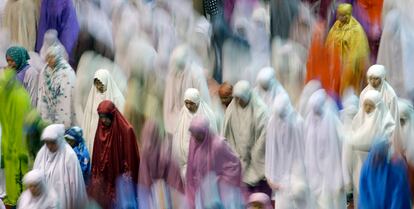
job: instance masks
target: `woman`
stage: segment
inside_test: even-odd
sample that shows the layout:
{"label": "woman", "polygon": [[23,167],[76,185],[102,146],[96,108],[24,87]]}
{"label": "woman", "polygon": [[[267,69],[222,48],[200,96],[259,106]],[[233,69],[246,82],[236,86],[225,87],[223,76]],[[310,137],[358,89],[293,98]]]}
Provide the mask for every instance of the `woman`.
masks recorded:
{"label": "woman", "polygon": [[375,90],[371,90],[364,94],[362,100],[363,106],[359,110],[352,122],[352,135],[348,143],[353,148],[352,156],[357,159],[352,160],[353,163],[352,168],[354,191],[354,204],[358,206],[358,189],[361,167],[367,156],[375,139],[379,137],[388,141],[393,133],[395,128],[395,123],[390,113],[382,100],[380,93]]}
{"label": "woman", "polygon": [[302,118],[293,108],[287,94],[280,94],[274,99],[273,112],[268,124],[267,129],[265,160],[265,173],[267,181],[272,187],[275,193],[274,197],[276,205],[275,208],[286,209],[298,209],[313,208],[309,200],[310,197],[304,169],[303,151],[304,147],[303,132],[304,123]]}
{"label": "woman", "polygon": [[300,114],[303,118],[306,118],[308,112],[307,110],[307,106],[309,99],[312,95],[314,93],[320,89],[322,88],[320,81],[316,80],[312,80],[308,82],[303,89],[301,94],[299,98],[299,101],[297,105],[297,109]]}
{"label": "woman", "polygon": [[184,97],[184,101],[185,105],[182,107],[176,132],[175,131],[173,142],[174,149],[177,154],[179,158],[179,162],[182,176],[185,177],[188,155],[188,150],[190,142],[190,134],[188,131],[191,122],[194,117],[198,115],[201,115],[208,118],[211,130],[217,134],[217,127],[214,113],[212,111],[210,108],[201,98],[198,89],[190,88],[186,90]]}
{"label": "woman", "polygon": [[90,156],[88,150],[85,145],[83,135],[83,131],[80,127],[76,126],[74,126],[66,131],[65,134],[65,138],[68,143],[73,149],[76,154],[80,164],[83,176],[85,183],[87,183],[89,178],[90,172],[90,165],[91,167]]}
{"label": "woman", "polygon": [[30,95],[31,99],[31,103],[34,108],[37,104],[38,84],[38,73],[36,69],[31,67],[28,62],[30,58],[28,53],[26,49],[18,46],[14,46],[9,48],[6,53],[6,59],[8,63],[8,67],[15,70],[17,78],[25,88]]}
{"label": "woman", "polygon": [[130,124],[119,111],[113,102],[106,100],[100,103],[97,109],[99,116],[99,120],[94,143],[94,150],[92,162],[92,175],[89,187],[89,195],[99,203],[102,208],[108,209],[115,205],[116,189],[116,178],[122,175],[131,179],[134,184],[136,184],[138,179],[139,159],[139,153],[134,131]]}
{"label": "woman", "polygon": [[90,89],[88,99],[84,111],[84,116],[83,120],[82,125],[85,135],[86,145],[91,154],[93,151],[94,140],[98,123],[99,117],[96,111],[97,108],[100,103],[105,100],[109,100],[113,102],[117,107],[123,108],[125,103],[125,99],[123,95],[115,81],[113,80],[111,75],[108,70],[104,69],[100,69],[95,72],[92,88]]}
{"label": "woman", "polygon": [[26,174],[23,180],[25,185],[28,189],[22,193],[19,199],[18,205],[18,209],[38,209],[42,208],[47,209],[60,209],[60,201],[54,189],[49,186],[46,182],[45,176],[43,171],[35,169]]}
{"label": "woman", "polygon": [[310,98],[307,106],[308,112],[305,122],[305,144],[304,155],[307,180],[309,183],[312,197],[316,199],[316,207],[322,209],[346,209],[346,201],[344,192],[345,178],[342,169],[342,156],[341,158],[342,141],[341,124],[334,108],[329,104],[331,100],[324,90],[317,90]]}
{"label": "woman", "polygon": [[29,152],[25,141],[24,124],[25,118],[31,109],[29,96],[26,91],[15,78],[15,71],[7,69],[0,72],[0,122],[2,134],[1,137],[2,161],[4,168],[6,183],[6,192],[7,196],[4,200],[5,204],[15,206],[21,192],[23,191],[22,178],[28,170],[28,166],[32,163],[29,159]]}
{"label": "woman", "polygon": [[42,118],[47,121],[53,123],[60,123],[64,124],[66,129],[71,127],[75,121],[75,115],[73,103],[73,95],[76,77],[73,70],[63,57],[63,52],[58,46],[54,46],[48,49],[47,58],[47,66],[42,71],[39,78],[38,104],[37,108]]}
{"label": "woman", "polygon": [[274,69],[270,67],[266,67],[259,71],[256,81],[257,85],[254,90],[263,100],[269,108],[272,107],[274,99],[278,95],[286,92],[284,89],[276,79],[276,77]]}
{"label": "woman", "polygon": [[85,188],[85,184],[82,176],[82,172],[76,155],[72,148],[65,142],[64,136],[65,130],[63,124],[52,124],[45,128],[42,134],[41,140],[45,142],[45,144],[38,153],[33,168],[42,170],[45,172],[46,180],[46,184],[50,185],[56,191],[57,195],[61,202],[62,209],[66,209],[83,208],[85,205],[87,200],[87,196]]}
{"label": "woman", "polygon": [[206,117],[198,116],[193,119],[189,128],[191,135],[188,159],[188,167],[186,173],[186,193],[189,203],[191,209],[195,209],[195,204],[196,194],[201,186],[202,182],[209,172],[213,172],[217,175],[217,179],[219,187],[219,191],[222,201],[226,201],[224,197],[226,191],[222,190],[224,185],[229,185],[235,187],[239,187],[241,182],[241,166],[240,161],[231,150],[227,143],[210,129],[209,121]]}

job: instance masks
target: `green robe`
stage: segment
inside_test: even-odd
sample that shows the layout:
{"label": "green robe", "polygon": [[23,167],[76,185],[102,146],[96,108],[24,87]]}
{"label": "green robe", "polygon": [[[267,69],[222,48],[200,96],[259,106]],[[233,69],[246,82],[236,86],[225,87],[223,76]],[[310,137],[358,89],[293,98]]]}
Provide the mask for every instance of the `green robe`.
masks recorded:
{"label": "green robe", "polygon": [[24,88],[15,78],[15,72],[11,70],[5,70],[0,73],[0,121],[2,128],[2,153],[4,161],[4,167],[6,182],[6,197],[4,201],[5,204],[14,206],[23,190],[22,179],[26,172],[28,171],[29,155],[25,139],[24,128],[24,120],[31,108],[30,97]]}

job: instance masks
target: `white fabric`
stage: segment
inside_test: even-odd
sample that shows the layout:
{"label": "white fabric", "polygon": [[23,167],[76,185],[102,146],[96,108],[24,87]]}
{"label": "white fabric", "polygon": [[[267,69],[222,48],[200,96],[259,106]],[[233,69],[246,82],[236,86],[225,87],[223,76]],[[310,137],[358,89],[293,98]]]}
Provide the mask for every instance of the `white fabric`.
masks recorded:
{"label": "white fabric", "polygon": [[265,174],[267,181],[280,187],[276,192],[275,197],[276,207],[279,209],[300,209],[313,208],[310,199],[309,188],[306,181],[305,171],[303,158],[304,140],[303,129],[304,131],[304,124],[303,120],[298,113],[294,111],[287,94],[280,94],[274,99],[273,111],[267,126],[266,139],[265,164]]}
{"label": "white fabric", "polygon": [[345,195],[343,191],[345,177],[342,170],[342,155],[341,157],[342,141],[341,124],[336,113],[329,104],[329,99],[325,91],[321,89],[315,92],[309,99],[308,105],[309,112],[305,121],[305,145],[304,154],[306,173],[310,187],[312,196],[316,199],[317,208],[322,209],[346,209],[346,204]]}
{"label": "white fabric", "polygon": [[354,203],[358,206],[359,184],[360,172],[363,164],[368,154],[371,147],[377,139],[389,139],[394,131],[395,123],[388,109],[383,102],[380,93],[375,90],[370,90],[366,92],[361,100],[362,104],[368,100],[375,104],[375,110],[368,114],[364,111],[363,105],[360,107],[357,114],[352,121],[352,135],[350,140],[346,141],[347,143],[344,147],[350,147],[352,156],[348,153],[346,157],[348,169],[351,171],[352,177],[354,196]]}
{"label": "white fabric", "polygon": [[179,158],[179,163],[181,171],[182,177],[184,178],[186,173],[188,156],[190,140],[191,135],[189,129],[192,119],[196,116],[202,116],[206,117],[209,121],[210,129],[216,133],[218,129],[214,113],[206,103],[201,98],[198,89],[190,88],[186,90],[184,97],[184,101],[188,100],[198,105],[197,113],[191,113],[185,105],[183,106],[181,110],[177,128],[174,134],[173,145],[175,152]]}
{"label": "white fabric", "polygon": [[44,174],[41,170],[34,169],[26,174],[23,180],[26,185],[36,185],[40,187],[41,193],[39,196],[33,196],[29,189],[28,189],[22,193],[19,199],[17,206],[18,209],[61,209],[58,197],[53,189],[48,187],[50,186],[46,184]]}
{"label": "white fabric", "polygon": [[31,99],[31,103],[33,107],[36,107],[38,99],[37,94],[38,96],[38,83],[39,73],[35,67],[29,66],[29,67],[25,73],[25,78],[24,76],[23,84],[25,88],[29,94]]}
{"label": "white fabric", "polygon": [[63,124],[53,124],[44,129],[41,139],[55,139],[59,147],[57,151],[53,153],[45,145],[41,148],[36,157],[33,168],[43,170],[45,174],[46,183],[52,187],[56,192],[61,203],[62,209],[66,209],[83,208],[85,203],[86,203],[87,197],[84,180],[82,174],[79,162],[75,153],[71,147],[64,141],[64,128]]}
{"label": "white fabric", "polygon": [[[360,94],[360,98],[365,98],[365,94],[370,90],[377,90],[380,94],[385,105],[387,107],[393,118],[395,123],[395,129],[393,137],[392,135],[393,141],[393,145],[398,151],[401,147],[399,116],[398,103],[398,98],[393,88],[389,84],[386,80],[386,68],[382,65],[377,64],[372,66],[368,69],[367,76],[368,80],[370,76],[381,78],[381,82],[380,86],[375,89],[371,84],[368,84]],[[360,100],[360,107],[363,105],[362,100]]]}
{"label": "white fabric", "polygon": [[399,107],[400,114],[400,118],[404,121],[404,125],[401,124],[401,133],[403,141],[403,150],[406,158],[408,162],[412,165],[414,165],[414,111],[413,106],[410,102],[406,100],[400,99],[398,103]]}
{"label": "white fabric", "polygon": [[233,95],[242,98],[248,98],[248,103],[246,107],[242,108],[234,98],[226,110],[222,132],[222,134],[227,140],[231,148],[241,161],[242,169],[242,181],[250,185],[254,185],[261,180],[264,179],[265,153],[266,127],[268,120],[268,109],[260,97],[252,91],[248,82],[246,81],[240,81],[233,87]]}
{"label": "white fabric", "polygon": [[305,86],[300,96],[299,101],[297,105],[297,109],[298,113],[300,113],[303,118],[306,118],[307,114],[306,108],[307,110],[307,104],[309,100],[313,93],[322,88],[321,83],[317,80],[310,80]]}
{"label": "white fabric", "polygon": [[96,88],[94,84],[94,80],[88,82],[92,83],[92,84],[84,111],[84,115],[82,125],[82,129],[84,130],[86,145],[92,158],[94,141],[97,127],[98,126],[99,116],[97,112],[98,105],[105,100],[109,100],[113,102],[118,109],[122,111],[125,103],[125,99],[117,84],[113,79],[109,71],[105,69],[100,69],[95,72],[94,79],[98,79],[106,88],[106,90],[104,93],[100,93]]}
{"label": "white fabric", "polygon": [[260,70],[256,80],[256,86],[254,90],[263,100],[269,108],[271,108],[273,104],[274,99],[280,94],[283,93],[287,93],[276,79],[274,69],[271,67],[266,67]]}
{"label": "white fabric", "polygon": [[201,98],[209,105],[210,103],[210,98],[206,79],[201,68],[193,61],[191,49],[185,45],[183,45],[176,48],[171,56],[170,63],[170,67],[166,82],[164,97],[164,103],[163,110],[165,126],[166,131],[173,134],[177,127],[179,115],[180,111],[184,104],[183,99],[185,91],[189,88],[194,88],[199,90]]}
{"label": "white fabric", "polygon": [[46,62],[46,58],[48,49],[53,46],[58,47],[64,53],[64,57],[67,61],[68,60],[68,56],[66,50],[59,40],[58,37],[58,33],[56,30],[52,29],[49,29],[44,35],[44,39],[43,44],[39,52],[39,54],[42,60]]}

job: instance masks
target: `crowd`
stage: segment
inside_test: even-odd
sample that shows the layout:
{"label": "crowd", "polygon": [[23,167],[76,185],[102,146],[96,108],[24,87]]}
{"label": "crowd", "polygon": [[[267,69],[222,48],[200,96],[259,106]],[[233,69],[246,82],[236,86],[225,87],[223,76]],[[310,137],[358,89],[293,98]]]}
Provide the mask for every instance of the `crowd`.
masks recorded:
{"label": "crowd", "polygon": [[190,209],[412,209],[414,202],[414,81],[414,58],[414,16],[410,10],[414,5],[413,0],[146,0],[0,0],[0,208],[35,209],[161,209],[165,208]]}

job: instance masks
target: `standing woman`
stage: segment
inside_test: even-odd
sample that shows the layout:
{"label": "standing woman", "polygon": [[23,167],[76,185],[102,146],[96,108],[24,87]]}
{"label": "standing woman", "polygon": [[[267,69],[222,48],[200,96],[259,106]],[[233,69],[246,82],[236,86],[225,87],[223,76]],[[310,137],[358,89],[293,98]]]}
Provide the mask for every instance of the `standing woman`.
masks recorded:
{"label": "standing woman", "polygon": [[73,103],[73,95],[76,77],[75,73],[71,67],[63,57],[64,51],[57,47],[52,47],[48,49],[47,58],[47,66],[42,71],[39,78],[38,103],[37,108],[42,118],[43,119],[52,123],[60,123],[64,124],[66,129],[70,128],[75,123],[75,113]]}
{"label": "standing woman", "polygon": [[105,100],[99,104],[97,109],[99,116],[99,120],[94,143],[94,150],[92,162],[92,176],[89,189],[90,196],[96,200],[103,209],[109,209],[113,207],[115,203],[116,193],[116,181],[118,177],[123,176],[131,179],[134,184],[137,184],[138,178],[139,163],[140,161],[138,148],[134,131],[131,125],[118,110],[114,103],[108,100]]}

